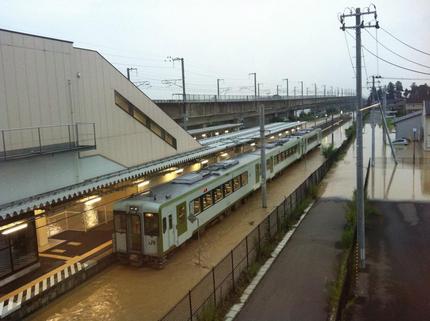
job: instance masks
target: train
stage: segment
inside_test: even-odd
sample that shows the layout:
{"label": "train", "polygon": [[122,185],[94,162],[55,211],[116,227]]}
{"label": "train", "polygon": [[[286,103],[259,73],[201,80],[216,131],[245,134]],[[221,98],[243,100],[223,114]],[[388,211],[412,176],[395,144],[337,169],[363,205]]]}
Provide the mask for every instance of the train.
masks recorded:
{"label": "train", "polygon": [[[260,148],[248,153],[238,155],[229,159],[210,164],[196,172],[187,173],[167,183],[153,187],[147,191],[116,202],[113,207],[114,222],[113,241],[113,249],[121,262],[139,266],[146,264],[159,267],[164,266],[167,257],[170,253],[193,237],[197,230],[204,227],[235,206],[251,193],[259,188],[261,184]],[[267,179],[271,179],[291,164],[321,144],[321,130],[311,128],[297,131],[292,135],[266,144],[266,159]]]}

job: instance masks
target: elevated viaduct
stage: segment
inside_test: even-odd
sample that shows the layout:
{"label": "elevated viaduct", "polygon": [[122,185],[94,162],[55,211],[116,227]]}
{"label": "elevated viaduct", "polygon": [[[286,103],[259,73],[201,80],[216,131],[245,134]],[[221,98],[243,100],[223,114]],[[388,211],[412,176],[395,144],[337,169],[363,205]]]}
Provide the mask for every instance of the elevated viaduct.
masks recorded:
{"label": "elevated viaduct", "polygon": [[[208,126],[229,122],[243,122],[245,127],[256,126],[258,121],[258,106],[256,109],[254,96],[218,96],[187,95],[185,106],[183,100],[154,100],[155,103],[167,114],[178,123],[182,124],[185,110],[187,117],[187,128],[192,128]],[[293,115],[294,111],[308,109],[316,110],[323,112],[329,108],[333,108],[345,110],[352,110],[355,100],[355,96],[306,96],[302,97],[271,96],[267,97],[258,97],[258,104],[265,106],[266,122],[273,122],[279,117],[283,118]]]}

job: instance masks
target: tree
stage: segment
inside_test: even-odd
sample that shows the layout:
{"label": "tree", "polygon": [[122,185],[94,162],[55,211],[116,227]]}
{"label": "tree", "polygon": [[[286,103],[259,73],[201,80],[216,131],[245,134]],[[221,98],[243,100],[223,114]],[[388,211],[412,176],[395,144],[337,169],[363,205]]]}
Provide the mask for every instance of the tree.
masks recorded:
{"label": "tree", "polygon": [[395,97],[395,87],[393,83],[391,82],[389,82],[387,86],[387,99],[394,99]]}
{"label": "tree", "polygon": [[400,98],[402,97],[403,87],[401,82],[400,81],[396,81],[395,86],[395,98]]}

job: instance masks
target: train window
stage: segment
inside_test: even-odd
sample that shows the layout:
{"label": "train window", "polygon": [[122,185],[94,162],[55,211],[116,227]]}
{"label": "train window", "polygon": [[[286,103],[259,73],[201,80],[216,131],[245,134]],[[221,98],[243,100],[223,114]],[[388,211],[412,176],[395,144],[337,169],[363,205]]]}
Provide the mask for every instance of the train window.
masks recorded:
{"label": "train window", "polygon": [[125,212],[121,211],[114,211],[114,216],[115,220],[114,221],[115,231],[121,233],[125,233],[126,231],[126,217],[127,219]]}
{"label": "train window", "polygon": [[233,182],[233,187],[234,191],[238,191],[236,190],[240,189],[241,185],[240,184],[240,176],[236,176],[238,177],[234,177]]}
{"label": "train window", "polygon": [[145,213],[144,216],[144,231],[145,235],[152,236],[158,236],[159,232],[158,214],[154,213]]}
{"label": "train window", "polygon": [[201,202],[201,198],[199,197],[193,200],[193,211],[194,215],[196,215],[200,213],[201,213],[202,209]]}
{"label": "train window", "polygon": [[241,185],[244,186],[248,184],[248,172],[245,172],[241,174]]}
{"label": "train window", "polygon": [[256,179],[256,183],[258,183],[260,180],[260,164],[257,163],[255,166]]}
{"label": "train window", "polygon": [[226,196],[232,193],[233,189],[232,191],[232,181],[229,181],[225,183],[224,186],[224,195]]}
{"label": "train window", "polygon": [[165,233],[167,229],[167,220],[164,216],[163,221],[163,233]]}
{"label": "train window", "polygon": [[214,199],[215,203],[216,203],[221,200],[223,199],[223,193],[222,186],[219,186],[214,189]]}
{"label": "train window", "polygon": [[172,215],[170,215],[168,216],[169,224],[169,230],[173,228],[173,222]]}
{"label": "train window", "polygon": [[207,209],[208,208],[213,205],[212,193],[210,192],[209,192],[203,195],[203,210]]}

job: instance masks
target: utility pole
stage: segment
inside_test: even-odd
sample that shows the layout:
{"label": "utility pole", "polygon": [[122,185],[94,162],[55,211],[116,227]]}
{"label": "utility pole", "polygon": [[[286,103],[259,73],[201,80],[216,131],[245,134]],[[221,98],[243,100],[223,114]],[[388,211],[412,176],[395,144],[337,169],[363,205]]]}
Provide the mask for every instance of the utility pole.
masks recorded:
{"label": "utility pole", "polygon": [[308,96],[308,87],[306,87],[306,96]]}
{"label": "utility pole", "polygon": [[315,97],[317,97],[317,85],[318,84],[314,83],[314,89]]}
{"label": "utility pole", "polygon": [[288,78],[286,78],[282,80],[286,81],[286,94],[288,100],[289,92],[289,83]]}
{"label": "utility pole", "polygon": [[[371,151],[372,153],[371,160],[371,164],[373,168],[375,165],[375,133],[376,121],[375,116],[375,112],[372,108],[371,113],[371,119],[372,139],[372,147]],[[372,99],[373,103],[375,103],[380,100],[378,99],[375,84],[375,78],[378,79],[382,77],[378,75],[372,75]]]}
{"label": "utility pole", "polygon": [[326,85],[323,85],[324,89],[324,98],[326,95]]}
{"label": "utility pole", "polygon": [[279,85],[276,85],[276,88],[277,96],[279,96]]}
{"label": "utility pole", "polygon": [[134,70],[135,71],[137,71],[137,68],[129,67],[131,68],[127,67],[127,78],[130,82],[131,80],[130,72]]}
{"label": "utility pole", "polygon": [[[259,117],[260,127],[260,149],[261,163],[260,163],[262,179],[261,187],[262,199],[262,207],[267,209],[267,200],[266,177],[266,167],[265,144],[265,122],[264,107],[261,103],[259,107],[260,108],[259,113],[260,113]],[[254,99],[255,109],[257,109],[257,91],[257,87],[256,73],[250,73],[254,78]]]}
{"label": "utility pole", "polygon": [[[363,163],[363,148],[362,125],[362,116],[361,112],[362,102],[362,89],[361,56],[361,28],[367,28],[374,27],[378,29],[379,25],[377,18],[376,8],[373,4],[374,10],[368,9],[362,13],[360,8],[356,8],[354,13],[351,9],[349,14],[343,14],[339,16],[341,25],[341,30],[351,29],[355,29],[356,49],[356,85],[357,115],[356,120],[357,158],[356,165],[357,187],[356,191],[357,223],[357,234],[359,249],[360,268],[364,270],[366,266],[365,245],[365,228],[364,205]],[[361,17],[370,14],[374,14],[375,24],[365,24]],[[345,17],[355,17],[355,25],[351,26],[345,26]]]}
{"label": "utility pole", "polygon": [[303,81],[300,81],[301,85],[301,91],[302,105],[302,113],[304,113],[304,108],[303,104],[304,106],[303,93]]}
{"label": "utility pole", "polygon": [[257,86],[258,90],[257,91],[257,96],[260,97],[260,86],[264,85],[262,83],[258,83]]}
{"label": "utility pole", "polygon": [[186,96],[185,77],[184,62],[184,58],[180,58],[180,57],[173,58],[169,56],[168,59],[174,62],[176,61],[180,61],[181,63],[182,83],[182,88],[183,108],[182,112],[183,124],[183,129],[187,130],[187,123],[188,119],[186,101]]}
{"label": "utility pole", "polygon": [[222,81],[225,79],[217,79],[217,96],[218,100],[220,96],[220,81]]}
{"label": "utility pole", "polygon": [[296,86],[294,86],[294,99],[296,96]]}

